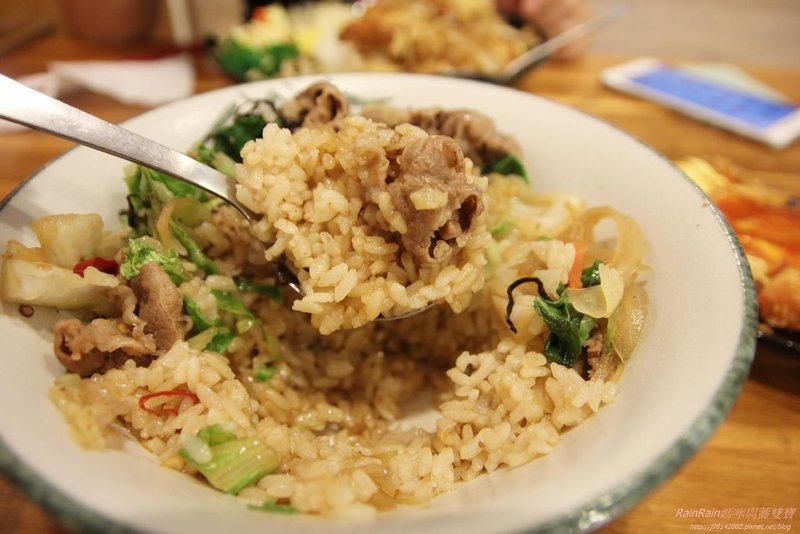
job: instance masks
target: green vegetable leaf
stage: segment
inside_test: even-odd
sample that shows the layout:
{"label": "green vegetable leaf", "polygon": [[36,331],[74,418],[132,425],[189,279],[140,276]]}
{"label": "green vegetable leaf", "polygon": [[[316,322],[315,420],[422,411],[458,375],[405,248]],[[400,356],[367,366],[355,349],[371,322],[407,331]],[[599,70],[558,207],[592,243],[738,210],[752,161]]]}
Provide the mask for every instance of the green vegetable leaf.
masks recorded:
{"label": "green vegetable leaf", "polygon": [[195,228],[205,221],[210,219],[212,212],[212,207],[213,201],[202,202],[194,198],[183,197],[182,200],[174,205],[174,209],[171,215],[172,219],[185,226],[191,228]]}
{"label": "green vegetable leaf", "polygon": [[292,43],[281,43],[259,47],[253,47],[234,39],[230,38],[223,41],[216,52],[217,61],[226,72],[240,79],[256,77],[267,78],[278,73],[284,61],[298,57],[300,53],[297,47]]}
{"label": "green vegetable leaf", "polygon": [[129,194],[136,195],[143,195],[142,187],[142,183],[143,179],[142,172],[143,167],[140,165],[130,165],[132,166],[126,167],[124,179],[128,188]]}
{"label": "green vegetable leaf", "polygon": [[215,151],[209,146],[205,144],[199,144],[196,148],[196,156],[197,160],[212,167],[215,155]]}
{"label": "green vegetable leaf", "polygon": [[231,178],[235,178],[235,169],[236,161],[225,153],[221,151],[219,152],[212,152],[209,159],[206,163],[227,176]]}
{"label": "green vegetable leaf", "polygon": [[218,332],[217,327],[211,327],[193,335],[186,340],[187,343],[192,350],[201,351],[205,350],[207,346]]}
{"label": "green vegetable leaf", "polygon": [[581,282],[584,287],[589,287],[599,285],[601,282],[599,270],[599,267],[602,262],[599,260],[595,260],[592,265],[586,268],[582,271],[581,278]]}
{"label": "green vegetable leaf", "polygon": [[213,424],[215,425],[210,425],[203,428],[198,432],[197,436],[209,445],[214,446],[236,439],[236,435],[226,430],[220,424]]}
{"label": "green vegetable leaf", "polygon": [[484,175],[492,173],[497,173],[505,175],[512,175],[522,177],[525,181],[529,181],[529,176],[523,162],[516,156],[512,154],[509,154],[504,157],[496,161],[484,165],[482,169],[482,174]]}
{"label": "green vegetable leaf", "polygon": [[239,333],[245,332],[254,326],[256,322],[256,317],[246,307],[242,301],[231,293],[215,289],[211,291],[217,302],[218,309],[225,311],[241,318],[236,321],[236,328]]}
{"label": "green vegetable leaf", "polygon": [[219,326],[219,321],[213,320],[207,317],[202,311],[196,301],[188,297],[184,297],[184,308],[188,316],[192,319],[193,325],[193,332],[197,333],[202,332],[214,326]]}
{"label": "green vegetable leaf", "polygon": [[170,229],[175,238],[180,242],[187,251],[188,259],[200,268],[207,274],[218,274],[220,271],[218,266],[204,253],[202,249],[190,236],[187,228],[173,220],[170,223]]}
{"label": "green vegetable leaf", "polygon": [[278,456],[274,449],[259,438],[252,437],[237,439],[229,439],[213,445],[209,444],[210,451],[212,456],[210,460],[201,462],[191,456],[190,452],[183,448],[179,451],[179,455],[196,468],[208,481],[214,487],[230,494],[236,494],[246,487],[250,486],[266,475],[274,472],[278,465]]}
{"label": "green vegetable leaf", "polygon": [[262,51],[263,53],[258,69],[266,76],[273,76],[279,72],[284,61],[296,58],[300,56],[299,50],[294,43],[281,43],[265,47]]}
{"label": "green vegetable leaf", "polygon": [[210,145],[214,154],[211,159],[210,163],[214,163],[217,157],[215,153],[222,153],[234,162],[238,163],[242,163],[241,151],[245,144],[249,141],[262,136],[263,129],[266,125],[266,120],[259,114],[244,114],[234,118],[233,123],[228,126],[219,129],[211,134],[210,139]]}
{"label": "green vegetable leaf", "polygon": [[259,59],[258,50],[240,42],[234,39],[225,39],[216,51],[216,60],[225,71],[234,76],[243,79],[251,69],[258,65]]}
{"label": "green vegetable leaf", "polygon": [[172,177],[166,174],[147,168],[143,168],[143,175],[150,179],[151,181],[163,184],[170,193],[175,197],[189,197],[202,201],[207,199],[207,195],[202,189],[183,181]]}
{"label": "green vegetable leaf", "polygon": [[224,355],[229,345],[235,336],[228,327],[222,326],[212,326],[196,334],[186,341],[192,349],[200,351],[212,351]]}
{"label": "green vegetable leaf", "polygon": [[217,302],[218,308],[243,317],[254,318],[253,314],[245,306],[243,302],[231,293],[215,289],[211,290]]}
{"label": "green vegetable leaf", "polygon": [[[212,328],[215,330],[213,336],[200,338],[196,335],[193,339],[200,345],[205,344],[205,346],[195,348],[224,354],[236,334],[219,319],[211,319],[203,313],[196,301],[188,297],[183,297],[183,307],[192,322],[192,332],[198,334]],[[212,289],[212,293],[217,301],[217,307],[222,310],[246,317],[247,326],[239,326],[237,329],[240,333],[250,329],[255,324],[256,319],[250,311],[245,307],[244,303],[229,293]]]}
{"label": "green vegetable leaf", "polygon": [[256,283],[242,276],[238,276],[233,278],[238,290],[245,292],[254,292],[267,297],[279,303],[283,303],[283,294],[279,286]]}
{"label": "green vegetable leaf", "polygon": [[202,201],[208,199],[207,195],[202,189],[158,171],[138,165],[132,174],[125,178],[130,194],[139,196],[144,198],[154,192],[157,187],[155,184],[161,184],[171,198],[184,196],[198,199]]}
{"label": "green vegetable leaf", "polygon": [[215,352],[224,355],[228,347],[236,335],[231,330],[226,327],[219,327],[218,332],[212,339],[205,348],[205,350]]}
{"label": "green vegetable leaf", "polygon": [[[178,197],[186,197],[194,199],[201,205],[209,201],[209,197],[203,190],[167,175],[141,166],[136,166],[125,178],[129,190],[128,201],[128,224],[137,236],[148,235],[155,235],[155,223],[164,203]],[[205,216],[207,217],[206,208],[202,208],[195,214],[195,218]]]}
{"label": "green vegetable leaf", "polygon": [[550,331],[545,343],[544,354],[549,361],[570,367],[574,365],[582,351],[582,347],[597,324],[596,319],[576,311],[572,306],[562,286],[559,290],[559,298],[555,302],[540,296],[534,300],[534,308],[544,321]]}
{"label": "green vegetable leaf", "polygon": [[153,239],[148,237],[129,239],[128,244],[128,252],[125,260],[120,266],[119,273],[127,279],[131,279],[138,275],[143,265],[153,262],[158,263],[170,277],[176,285],[188,279],[188,277],[179,258],[173,250],[161,251],[157,250],[153,245]]}

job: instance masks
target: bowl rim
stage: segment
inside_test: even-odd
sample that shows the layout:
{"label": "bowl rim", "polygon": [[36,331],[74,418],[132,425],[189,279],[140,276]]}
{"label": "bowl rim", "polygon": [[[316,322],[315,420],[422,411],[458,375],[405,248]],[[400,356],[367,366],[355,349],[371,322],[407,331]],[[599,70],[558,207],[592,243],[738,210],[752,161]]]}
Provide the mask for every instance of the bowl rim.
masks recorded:
{"label": "bowl rim", "polygon": [[[742,325],[729,367],[709,403],[690,425],[681,437],[671,444],[650,465],[587,502],[583,507],[556,517],[542,524],[527,528],[523,532],[538,533],[580,532],[597,529],[627,512],[674,473],[699,450],[726,417],[741,390],[755,356],[758,318],[755,283],[744,251],[732,227],[715,203],[672,161],[649,144],[605,119],[547,97],[493,84],[493,88],[542,99],[555,106],[581,114],[585,119],[598,121],[617,131],[666,163],[691,185],[695,193],[702,198],[723,230],[736,262],[743,305]],[[118,533],[137,533],[141,531],[79,503],[67,493],[57,488],[15,455],[0,436],[0,473],[65,525],[87,532]],[[410,79],[425,79],[442,78],[436,75],[405,73],[359,73],[315,74],[255,81],[211,90],[146,110],[123,121],[122,125],[153,113],[158,113],[169,106],[217,92],[231,91],[244,85],[268,84],[279,80],[284,82],[326,79],[367,77],[374,78],[404,77]],[[51,166],[81,147],[76,146],[54,157],[21,182],[0,201],[1,213],[17,194]],[[460,83],[487,84],[477,81],[460,79]]]}

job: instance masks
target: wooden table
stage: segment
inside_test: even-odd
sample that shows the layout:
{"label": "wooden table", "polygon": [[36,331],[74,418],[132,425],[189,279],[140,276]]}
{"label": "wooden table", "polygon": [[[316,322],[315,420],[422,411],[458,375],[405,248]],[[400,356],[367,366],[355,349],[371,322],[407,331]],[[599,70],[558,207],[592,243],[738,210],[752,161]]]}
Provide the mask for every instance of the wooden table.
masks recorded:
{"label": "wooden table", "polygon": [[[665,483],[626,514],[604,527],[602,532],[683,532],[688,530],[692,521],[677,516],[678,509],[731,509],[733,513],[779,509],[793,518],[763,521],[800,527],[800,505],[800,356],[761,344],[747,382],[728,417],[702,450]],[[598,80],[601,69],[628,58],[590,56],[577,62],[545,65],[522,81],[519,87],[587,111],[625,129],[671,158],[710,154],[721,155],[743,168],[758,171],[763,179],[800,196],[800,142],[780,152],[685,118],[651,103],[621,95],[602,87]],[[125,50],[104,48],[56,34],[32,42],[0,58],[0,72],[14,77],[44,70],[50,60],[116,59],[138,57],[163,51],[155,44]],[[4,197],[20,182],[53,157],[69,148],[72,144],[37,132],[24,132],[0,135],[0,197]],[[0,529],[4,532],[59,532],[65,530],[54,518],[9,483],[0,478]],[[71,104],[115,123],[145,111],[140,107],[120,104],[112,99],[82,91],[64,98]],[[800,102],[800,70],[752,69],[746,71],[795,100]],[[197,93],[228,85],[229,81],[220,75],[202,58],[197,58]],[[723,522],[753,524],[756,520],[733,518]]]}

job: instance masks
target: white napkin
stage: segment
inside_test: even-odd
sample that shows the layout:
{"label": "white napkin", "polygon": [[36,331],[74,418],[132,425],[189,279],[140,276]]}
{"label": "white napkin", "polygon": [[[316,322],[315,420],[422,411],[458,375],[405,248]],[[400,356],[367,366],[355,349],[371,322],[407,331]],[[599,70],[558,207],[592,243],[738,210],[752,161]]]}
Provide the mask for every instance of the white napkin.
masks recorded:
{"label": "white napkin", "polygon": [[[102,61],[54,62],[49,65],[47,72],[20,77],[18,81],[50,96],[57,98],[78,88],[82,88],[110,96],[125,104],[140,105],[150,107],[190,96],[194,88],[195,75],[193,61],[187,53],[154,60]],[[12,123],[0,120],[0,132],[7,132],[23,128]]]}

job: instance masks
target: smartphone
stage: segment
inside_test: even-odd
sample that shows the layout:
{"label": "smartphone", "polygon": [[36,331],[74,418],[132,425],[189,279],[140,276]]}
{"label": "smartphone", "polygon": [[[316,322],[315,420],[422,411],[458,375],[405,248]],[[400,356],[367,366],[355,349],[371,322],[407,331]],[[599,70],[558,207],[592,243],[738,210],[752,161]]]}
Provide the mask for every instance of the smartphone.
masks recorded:
{"label": "smartphone", "polygon": [[731,87],[673,68],[656,59],[643,58],[605,69],[602,74],[602,81],[608,86],[618,90],[660,103],[695,118],[778,148],[785,147],[800,135],[800,109],[796,104],[771,98]]}

